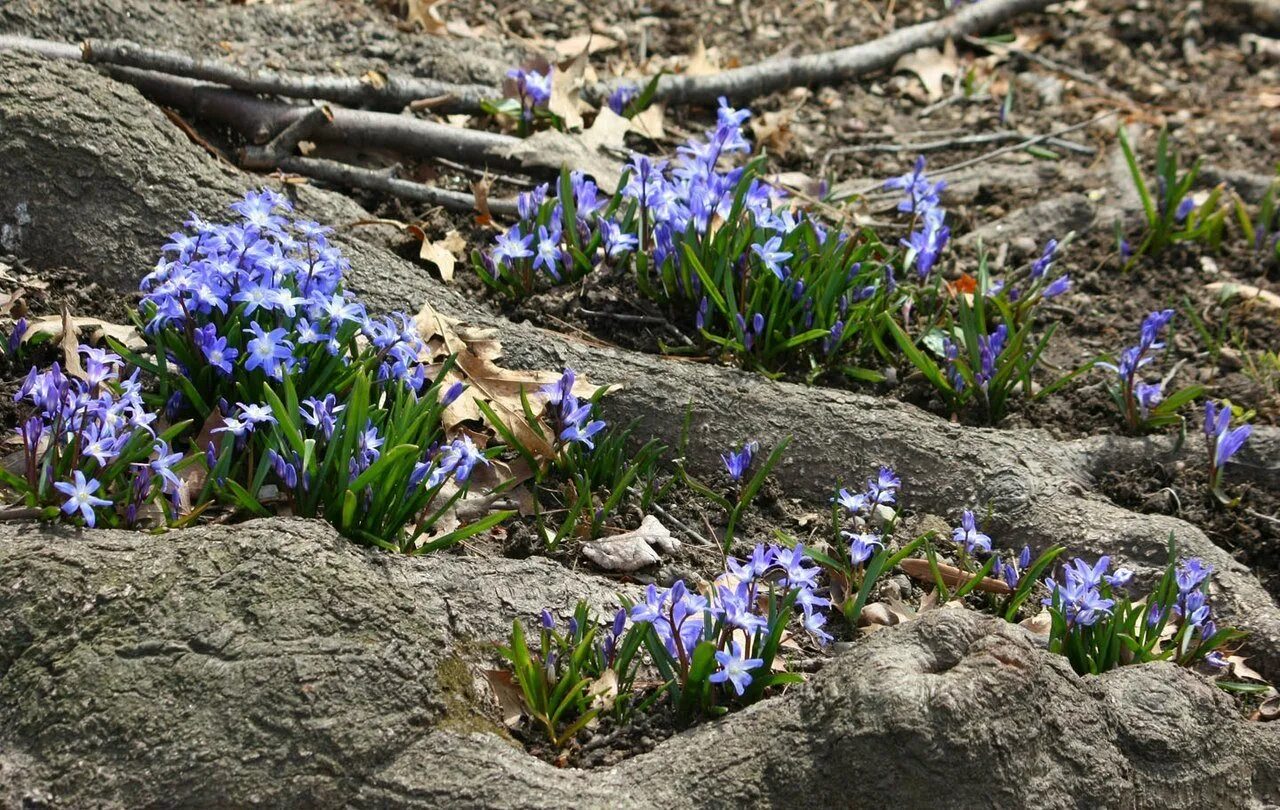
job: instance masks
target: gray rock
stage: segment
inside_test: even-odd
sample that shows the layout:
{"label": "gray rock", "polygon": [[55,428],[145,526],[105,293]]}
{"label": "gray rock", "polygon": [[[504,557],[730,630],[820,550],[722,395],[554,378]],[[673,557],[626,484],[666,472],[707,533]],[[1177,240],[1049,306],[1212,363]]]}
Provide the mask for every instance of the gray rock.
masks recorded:
{"label": "gray rock", "polygon": [[528,755],[510,739],[475,686],[475,666],[489,666],[511,619],[583,596],[605,608],[615,603],[609,585],[541,560],[516,561],[441,554],[426,558],[397,557],[356,548],[316,521],[271,520],[152,536],[122,532],[0,526],[0,684],[0,804],[10,807],[264,806],[281,807],[436,807],[883,806],[888,799],[904,807],[1259,806],[1280,801],[1280,725],[1242,721],[1229,698],[1198,675],[1167,665],[1125,668],[1101,677],[1081,678],[1034,636],[999,620],[952,607],[873,634],[791,692],[659,744],[653,751],[602,771],[558,770]]}

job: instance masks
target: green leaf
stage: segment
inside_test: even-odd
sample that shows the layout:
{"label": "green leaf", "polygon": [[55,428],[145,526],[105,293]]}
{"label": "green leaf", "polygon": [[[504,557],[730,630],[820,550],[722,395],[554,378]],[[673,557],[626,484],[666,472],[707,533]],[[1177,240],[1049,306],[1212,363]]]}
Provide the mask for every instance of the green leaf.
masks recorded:
{"label": "green leaf", "polygon": [[954,398],[955,393],[953,388],[937,364],[917,348],[910,338],[886,311],[881,316],[881,322],[894,338],[902,352],[912,364],[923,373],[926,378],[940,393],[949,398]]}

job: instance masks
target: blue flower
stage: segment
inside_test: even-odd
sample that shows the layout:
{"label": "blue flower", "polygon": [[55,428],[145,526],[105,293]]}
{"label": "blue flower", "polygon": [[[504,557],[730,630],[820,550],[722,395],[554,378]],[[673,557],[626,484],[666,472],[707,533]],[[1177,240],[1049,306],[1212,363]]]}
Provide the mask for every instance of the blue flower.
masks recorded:
{"label": "blue flower", "polygon": [[113,505],[111,501],[97,497],[93,494],[99,490],[100,482],[95,479],[87,479],[81,470],[73,470],[73,482],[54,482],[53,487],[68,497],[60,510],[68,515],[79,511],[88,527],[94,527],[96,519],[95,508]]}
{"label": "blue flower", "polygon": [[977,529],[974,513],[970,510],[965,510],[962,514],[961,526],[953,529],[952,540],[958,545],[963,546],[966,552],[971,554],[976,551],[991,552],[991,538]]}
{"label": "blue flower", "polygon": [[496,247],[492,250],[491,255],[495,262],[504,264],[519,259],[532,257],[534,253],[529,247],[533,239],[533,234],[523,235],[518,223],[502,234],[498,235]]}
{"label": "blue flower", "polygon": [[562,233],[556,228],[550,231],[544,226],[538,226],[538,241],[536,254],[533,264],[534,269],[543,268],[555,281],[560,279],[558,264],[561,258],[561,251],[559,245]]}
{"label": "blue flower", "polygon": [[753,454],[758,450],[758,442],[748,442],[742,446],[738,452],[731,451],[727,454],[722,454],[721,458],[725,465],[731,480],[739,481],[751,464]]}
{"label": "blue flower", "polygon": [[1044,290],[1042,294],[1045,299],[1051,299],[1069,291],[1071,286],[1070,280],[1068,274],[1063,274],[1048,285]]}
{"label": "blue flower", "polygon": [[912,171],[899,177],[889,179],[883,184],[886,190],[904,190],[907,198],[899,203],[898,210],[905,213],[913,213],[936,208],[940,202],[940,194],[946,187],[946,181],[931,182],[924,174],[926,159],[922,156],[918,156]]}
{"label": "blue flower", "polygon": [[489,461],[475,445],[469,437],[464,435],[441,449],[435,458],[434,465],[426,484],[429,489],[442,483],[452,474],[459,485],[468,480],[476,464],[489,465]]}
{"label": "blue flower", "polygon": [[1231,458],[1240,450],[1251,434],[1253,426],[1246,424],[1230,430],[1231,411],[1229,407],[1218,408],[1212,401],[1206,399],[1204,428],[1209,444],[1212,469],[1215,477]]}
{"label": "blue flower", "polygon": [[762,244],[751,244],[751,250],[779,280],[785,279],[787,274],[786,269],[780,264],[793,257],[793,253],[781,250],[782,239],[775,235]]}
{"label": "blue flower", "polygon": [[733,640],[730,652],[716,651],[715,658],[721,668],[709,677],[710,682],[717,683],[730,682],[736,693],[740,696],[744,693],[745,689],[752,681],[751,670],[762,667],[764,663],[762,659],[756,658],[748,658],[744,656],[742,644],[738,641]]}
{"label": "blue flower", "polygon": [[259,368],[270,377],[274,379],[282,379],[286,361],[293,360],[291,343],[284,339],[287,330],[279,328],[266,332],[257,322],[250,322],[250,328],[243,331],[254,336],[247,344],[247,357],[244,367],[245,371],[252,371]]}
{"label": "blue flower", "polygon": [[1052,267],[1055,260],[1059,245],[1058,239],[1050,239],[1046,244],[1042,254],[1033,264],[1030,271],[1030,275],[1032,279],[1039,279],[1045,276]]}
{"label": "blue flower", "polygon": [[853,566],[863,566],[873,555],[877,547],[883,548],[883,543],[877,535],[865,533],[842,532],[845,538],[851,540],[850,551],[850,558]]}
{"label": "blue flower", "polygon": [[615,88],[610,94],[607,99],[607,104],[612,111],[618,115],[622,115],[629,104],[637,98],[639,94],[639,89],[633,84],[624,84]]}

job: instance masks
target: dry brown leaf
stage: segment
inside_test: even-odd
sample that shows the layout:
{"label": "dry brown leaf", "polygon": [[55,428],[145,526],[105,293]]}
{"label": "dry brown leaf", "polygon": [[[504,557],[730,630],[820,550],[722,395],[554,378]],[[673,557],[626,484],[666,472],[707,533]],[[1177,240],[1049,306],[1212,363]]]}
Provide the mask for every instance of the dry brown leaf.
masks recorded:
{"label": "dry brown leaf", "polygon": [[379,71],[374,70],[370,70],[361,75],[361,82],[370,86],[379,91],[387,85],[387,77]]}
{"label": "dry brown leaf", "polygon": [[1052,617],[1048,610],[1043,610],[1035,615],[1021,621],[1019,625],[1038,635],[1049,635],[1052,627]]}
{"label": "dry brown leaf", "polygon": [[914,73],[920,80],[930,101],[938,101],[946,95],[942,81],[946,78],[955,79],[962,71],[956,56],[954,44],[948,39],[942,51],[932,47],[922,48],[905,55],[898,60],[894,68],[894,73],[904,71]]}
{"label": "dry brown leaf", "polygon": [[[445,408],[442,418],[446,432],[454,433],[464,422],[478,422],[486,420],[476,402],[484,400],[524,446],[538,457],[549,457],[553,451],[549,441],[530,427],[525,418],[521,398],[522,391],[532,401],[538,389],[559,379],[561,374],[555,371],[521,371],[502,368],[496,362],[502,352],[493,330],[460,327],[456,320],[441,315],[425,302],[414,320],[419,333],[427,343],[431,363],[450,355],[456,356],[455,366],[446,377],[447,385],[460,380],[468,385],[464,392]],[[574,388],[575,395],[585,399],[594,395],[600,389],[579,377]]]}
{"label": "dry brown leaf", "polygon": [[767,111],[757,117],[753,117],[750,122],[752,132],[758,144],[762,147],[768,147],[771,151],[783,158],[789,150],[793,138],[793,134],[790,124],[794,117],[796,109],[783,109],[776,111]]}
{"label": "dry brown leaf", "polygon": [[80,360],[79,349],[80,344],[69,308],[65,303],[62,308],[61,319],[61,336],[60,343],[64,356],[64,370],[69,375],[84,380],[88,379]]}
{"label": "dry brown leaf", "polygon": [[46,334],[55,339],[64,339],[67,323],[71,326],[72,335],[87,333],[90,342],[95,342],[107,337],[113,338],[128,348],[133,349],[144,348],[146,344],[133,326],[117,324],[91,317],[73,317],[65,308],[62,314],[41,317],[30,322],[22,337],[23,342],[28,341],[38,334]]}
{"label": "dry brown leaf", "polygon": [[635,115],[629,120],[628,131],[650,140],[657,141],[665,139],[665,106],[659,103],[654,103]]}
{"label": "dry brown leaf", "polygon": [[579,92],[588,63],[587,54],[581,54],[566,68],[555,70],[551,78],[551,91],[547,110],[563,119],[566,128],[572,130],[580,130],[584,123],[579,106],[580,100]]}
{"label": "dry brown leaf", "polygon": [[718,57],[718,52],[715,48],[709,51],[700,37],[694,50],[689,56],[682,72],[684,75],[695,76],[713,75],[721,72]]}
{"label": "dry brown leaf", "polygon": [[439,8],[448,0],[408,0],[406,17],[409,22],[419,24],[427,34],[440,35],[447,32],[447,24],[441,15]]}
{"label": "dry brown leaf", "polygon": [[1232,282],[1214,282],[1206,285],[1206,289],[1211,292],[1216,293],[1224,300],[1233,297],[1239,297],[1244,303],[1256,304],[1273,311],[1280,311],[1280,296],[1270,291],[1251,285]]}
{"label": "dry brown leaf", "polygon": [[475,209],[477,213],[475,220],[476,224],[485,227],[496,227],[495,222],[488,204],[488,195],[491,183],[486,175],[475,181],[471,185],[475,201]]}
{"label": "dry brown leaf", "polygon": [[523,692],[515,680],[512,672],[505,670],[486,670],[484,674],[496,700],[503,723],[510,728],[517,728],[524,712]]}
{"label": "dry brown leaf", "polygon": [[466,241],[457,230],[450,230],[442,240],[433,241],[424,239],[420,250],[419,257],[435,264],[440,273],[441,279],[447,282],[453,279],[457,258],[466,249]]}
{"label": "dry brown leaf", "polygon": [[554,130],[546,130],[521,140],[499,152],[498,156],[515,160],[527,168],[543,168],[559,171],[563,166],[582,171],[592,177],[605,193],[612,194],[621,178],[622,164],[617,158],[604,154],[603,149],[621,151],[629,124],[628,120],[606,107],[599,111],[591,127],[580,134],[565,133]]}
{"label": "dry brown leaf", "polygon": [[858,624],[862,626],[872,625],[891,626],[899,624],[899,617],[884,602],[874,602],[864,606],[859,615]]}
{"label": "dry brown leaf", "polygon": [[[898,564],[908,576],[926,583],[935,582],[932,568],[928,560],[909,557]],[[973,575],[954,566],[938,563],[937,566],[941,580],[949,589],[954,590],[966,584],[972,579]],[[998,594],[1008,594],[1013,592],[1010,586],[1002,580],[990,578],[984,578],[975,586],[975,590]]]}
{"label": "dry brown leaf", "polygon": [[1245,664],[1246,658],[1238,655],[1230,655],[1225,657],[1231,667],[1231,673],[1236,676],[1244,679],[1267,683],[1267,680],[1262,675]]}
{"label": "dry brown leaf", "polygon": [[617,48],[619,43],[612,38],[599,34],[589,32],[582,34],[576,35],[554,43],[551,47],[560,61],[578,58],[582,55],[590,55],[609,51]]}
{"label": "dry brown leaf", "polygon": [[611,668],[606,669],[604,673],[590,684],[587,694],[592,700],[592,707],[604,712],[612,710],[619,692],[619,686],[616,672]]}

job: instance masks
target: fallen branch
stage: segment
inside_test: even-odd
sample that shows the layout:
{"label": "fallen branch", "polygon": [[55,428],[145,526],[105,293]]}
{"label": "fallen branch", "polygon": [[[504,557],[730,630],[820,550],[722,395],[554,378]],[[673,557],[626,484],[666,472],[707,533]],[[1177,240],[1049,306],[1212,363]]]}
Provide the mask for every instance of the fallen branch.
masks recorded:
{"label": "fallen branch", "polygon": [[463,85],[416,77],[376,74],[376,78],[341,76],[316,76],[245,70],[215,59],[195,57],[182,53],[146,48],[131,42],[114,40],[88,40],[79,46],[20,36],[2,36],[0,40],[0,49],[23,48],[58,58],[83,61],[87,63],[140,69],[220,84],[243,92],[309,99],[322,99],[350,106],[398,110],[424,99],[433,99],[432,109],[441,112],[478,112],[482,100],[499,97],[503,94],[499,88],[471,84]]}
{"label": "fallen branch", "polygon": [[[987,133],[975,134],[915,143],[875,143],[853,144],[829,150],[831,155],[865,152],[900,153],[901,152],[922,153],[958,147],[1017,141],[1024,141],[1028,136],[1012,131],[998,131]],[[1096,154],[1096,148],[1055,137],[1048,137],[1044,142],[1049,145],[1080,154],[1091,156]]]}
{"label": "fallen branch", "polygon": [[[271,164],[282,171],[300,175],[338,186],[375,191],[411,201],[440,206],[450,211],[471,212],[476,210],[475,198],[472,194],[433,187],[395,177],[389,173],[353,166],[332,160],[284,155]],[[514,217],[518,214],[515,200],[491,200],[487,201],[491,214]]]}
{"label": "fallen branch", "polygon": [[[942,19],[903,28],[873,41],[829,52],[796,57],[770,59],[756,64],[711,75],[667,75],[660,78],[653,100],[674,104],[709,103],[722,96],[737,100],[749,99],[799,86],[834,84],[890,67],[902,56],[925,47],[936,47],[947,41],[988,30],[1019,14],[1040,11],[1055,0],[982,0]],[[589,94],[594,101],[603,98],[621,82],[596,84]]]}

